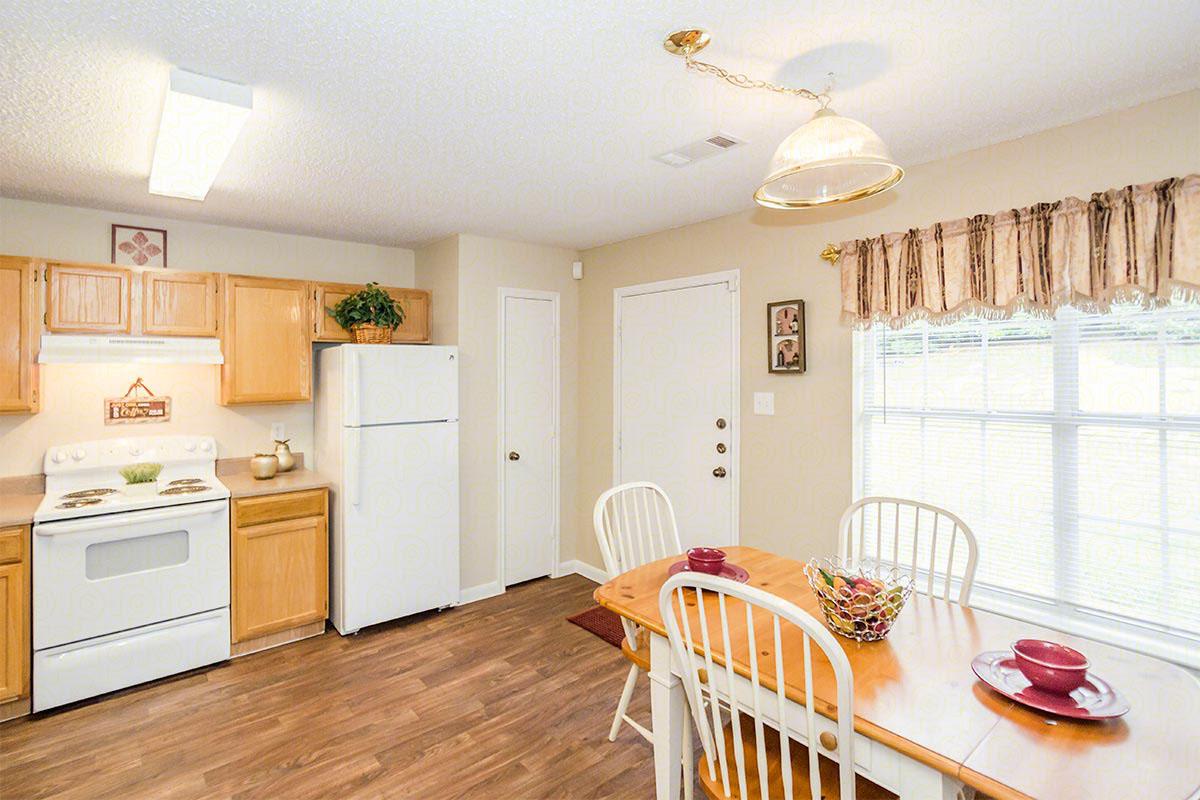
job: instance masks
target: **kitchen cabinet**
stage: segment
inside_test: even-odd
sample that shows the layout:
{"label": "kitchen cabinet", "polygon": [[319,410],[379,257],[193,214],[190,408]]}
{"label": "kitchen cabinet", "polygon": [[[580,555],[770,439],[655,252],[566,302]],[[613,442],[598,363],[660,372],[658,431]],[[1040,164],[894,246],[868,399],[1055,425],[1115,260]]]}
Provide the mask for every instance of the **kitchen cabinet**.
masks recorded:
{"label": "kitchen cabinet", "polygon": [[311,285],[305,281],[233,275],[224,275],[223,280],[223,312],[222,335],[224,362],[221,371],[221,402],[226,405],[261,403],[306,402],[311,399],[311,322],[312,318]]}
{"label": "kitchen cabinet", "polygon": [[56,333],[105,333],[128,334],[131,330],[130,302],[133,272],[128,268],[56,262],[47,262],[45,269],[46,291],[46,329]]}
{"label": "kitchen cabinet", "polygon": [[31,259],[0,255],[0,307],[5,310],[0,316],[0,413],[36,413],[39,407],[39,385],[36,358],[39,328],[39,304],[36,292],[38,264]]}
{"label": "kitchen cabinet", "polygon": [[232,642],[236,643],[324,620],[328,612],[328,490],[319,489],[238,499],[234,501],[231,536]]}
{"label": "kitchen cabinet", "polygon": [[[430,319],[429,310],[431,297],[428,291],[408,288],[382,287],[392,297],[400,302],[405,314],[405,320],[393,333],[392,342],[427,343],[430,337]],[[347,342],[351,340],[351,334],[341,327],[324,309],[332,307],[349,295],[363,288],[363,284],[327,283],[314,283],[313,340],[327,342]]]}
{"label": "kitchen cabinet", "polygon": [[141,274],[142,312],[141,327],[143,333],[157,335],[200,336],[215,336],[218,331],[218,277],[215,273],[159,270],[147,270]]}
{"label": "kitchen cabinet", "polygon": [[0,703],[5,703],[28,696],[30,667],[30,613],[29,546],[30,528],[26,526],[0,528]]}

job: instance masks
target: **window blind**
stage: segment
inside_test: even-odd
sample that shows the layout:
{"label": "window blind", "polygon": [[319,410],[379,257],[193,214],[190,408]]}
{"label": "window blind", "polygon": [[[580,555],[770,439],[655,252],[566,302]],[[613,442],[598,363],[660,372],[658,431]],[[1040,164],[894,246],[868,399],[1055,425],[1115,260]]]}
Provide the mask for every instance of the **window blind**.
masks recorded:
{"label": "window blind", "polygon": [[1007,320],[968,319],[940,327],[918,322],[896,331],[879,326],[855,333],[856,490],[859,496],[882,495],[918,499],[942,506],[962,517],[978,537],[980,553],[973,604],[1000,606],[1084,635],[1104,634],[1191,664],[1200,664],[1200,307],[1178,305],[1165,308],[1118,307],[1108,314],[1086,314],[1064,307],[1053,319],[1021,315]]}

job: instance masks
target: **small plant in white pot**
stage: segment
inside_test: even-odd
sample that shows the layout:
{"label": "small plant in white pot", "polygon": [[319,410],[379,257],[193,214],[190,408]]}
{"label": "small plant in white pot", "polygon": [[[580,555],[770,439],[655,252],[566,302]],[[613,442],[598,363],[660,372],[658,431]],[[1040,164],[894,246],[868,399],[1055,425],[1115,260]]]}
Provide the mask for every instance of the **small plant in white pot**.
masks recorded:
{"label": "small plant in white pot", "polygon": [[164,465],[156,463],[139,463],[121,468],[120,473],[127,483],[124,489],[125,494],[134,496],[141,495],[158,494],[157,479]]}
{"label": "small plant in white pot", "polygon": [[405,315],[402,305],[375,282],[370,282],[361,290],[341,300],[334,307],[324,309],[340,326],[352,334],[355,342],[361,344],[386,344],[391,342],[392,332],[403,323]]}

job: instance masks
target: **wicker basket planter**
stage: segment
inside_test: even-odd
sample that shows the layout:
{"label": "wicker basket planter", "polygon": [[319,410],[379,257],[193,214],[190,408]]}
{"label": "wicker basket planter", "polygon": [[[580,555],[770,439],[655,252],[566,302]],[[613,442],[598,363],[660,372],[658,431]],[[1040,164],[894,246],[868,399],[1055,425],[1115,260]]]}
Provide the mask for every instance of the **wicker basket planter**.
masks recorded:
{"label": "wicker basket planter", "polygon": [[392,336],[392,330],[388,327],[370,324],[360,324],[352,327],[351,330],[354,342],[358,344],[387,344],[391,342]]}

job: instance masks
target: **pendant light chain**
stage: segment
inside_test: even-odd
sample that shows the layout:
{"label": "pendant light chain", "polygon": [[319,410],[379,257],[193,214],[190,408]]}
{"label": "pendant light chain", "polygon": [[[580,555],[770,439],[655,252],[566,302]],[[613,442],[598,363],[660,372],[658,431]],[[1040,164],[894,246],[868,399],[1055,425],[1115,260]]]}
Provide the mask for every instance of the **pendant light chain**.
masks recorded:
{"label": "pendant light chain", "polygon": [[713,64],[696,60],[691,53],[685,53],[686,67],[690,70],[714,76],[736,87],[746,89],[760,89],[791,96],[796,96],[819,103],[822,109],[828,107],[831,99],[828,93],[832,87],[832,73],[830,73],[830,86],[820,93],[816,93],[808,89],[781,86],[770,82],[751,78],[741,73],[734,73]]}

